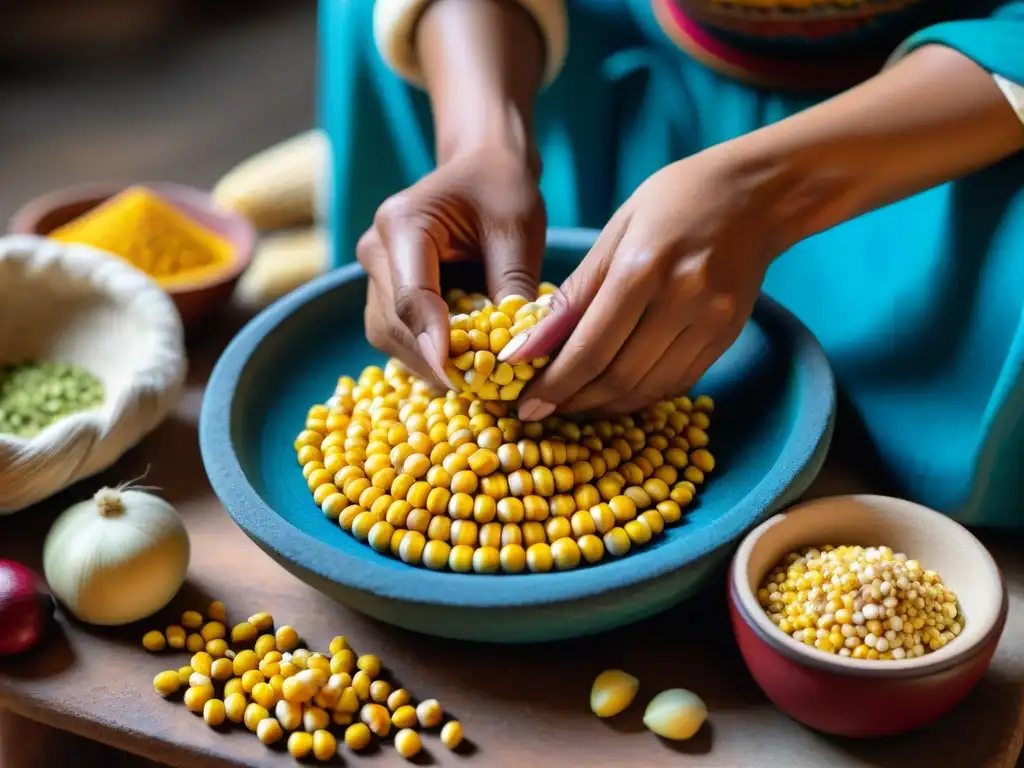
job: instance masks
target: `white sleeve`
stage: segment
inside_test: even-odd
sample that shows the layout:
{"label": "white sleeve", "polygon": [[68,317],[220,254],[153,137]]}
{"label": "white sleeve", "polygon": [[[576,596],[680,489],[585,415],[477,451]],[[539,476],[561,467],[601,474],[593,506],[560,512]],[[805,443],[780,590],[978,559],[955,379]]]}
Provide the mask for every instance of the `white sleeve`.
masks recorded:
{"label": "white sleeve", "polygon": [[[422,13],[432,0],[375,0],[373,21],[375,44],[382,57],[391,69],[406,80],[422,86],[422,77],[413,47],[412,33]],[[543,35],[546,51],[544,83],[548,84],[553,81],[561,69],[567,52],[568,38],[567,17],[564,0],[515,0],[533,17]],[[334,2],[365,0],[328,0]]]}
{"label": "white sleeve", "polygon": [[997,74],[993,74],[996,83],[1008,100],[1022,122],[1024,122],[1024,86],[1008,80]]}

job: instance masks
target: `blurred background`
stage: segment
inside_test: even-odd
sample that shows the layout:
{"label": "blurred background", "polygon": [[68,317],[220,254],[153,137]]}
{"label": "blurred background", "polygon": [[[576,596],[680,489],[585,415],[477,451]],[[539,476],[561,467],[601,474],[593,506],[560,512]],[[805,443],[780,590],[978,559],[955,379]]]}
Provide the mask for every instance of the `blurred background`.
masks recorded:
{"label": "blurred background", "polygon": [[266,147],[312,126],[315,118],[316,0],[0,0],[0,227],[27,199],[70,183],[100,180],[131,181],[161,180],[183,182],[207,189],[238,162]]}
{"label": "blurred background", "polygon": [[[207,188],[239,162],[269,146],[313,126],[315,120],[316,0],[0,0],[0,232],[22,202],[68,184],[90,181],[174,181]],[[115,768],[139,768],[156,765],[0,712],[0,768],[24,768],[93,762]]]}

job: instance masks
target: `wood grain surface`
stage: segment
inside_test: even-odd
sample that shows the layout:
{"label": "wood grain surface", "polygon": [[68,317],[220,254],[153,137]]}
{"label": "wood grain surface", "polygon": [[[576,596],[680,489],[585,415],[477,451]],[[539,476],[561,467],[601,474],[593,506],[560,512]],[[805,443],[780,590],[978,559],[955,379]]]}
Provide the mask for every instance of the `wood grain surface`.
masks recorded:
{"label": "wood grain surface", "polygon": [[[218,504],[206,481],[197,446],[196,424],[203,386],[213,360],[238,324],[229,319],[193,343],[193,372],[188,392],[174,416],[103,478],[82,484],[50,502],[0,522],[0,557],[13,557],[38,568],[40,542],[57,509],[92,492],[102,482],[117,482],[149,471],[148,477],[183,514],[195,547],[189,582],[171,609],[151,624],[167,624],[185,607],[201,607],[212,597],[226,601],[235,619],[263,609],[297,628],[314,648],[324,648],[333,634],[347,634],[358,651],[379,652],[394,678],[418,697],[435,696],[462,721],[473,744],[470,754],[448,754],[434,737],[425,738],[428,764],[498,768],[584,766],[714,766],[718,768],[904,766],[927,758],[950,768],[1006,768],[1016,763],[1024,724],[1024,661],[1020,648],[1024,630],[1024,566],[1019,539],[989,539],[1013,590],[1007,632],[992,669],[968,700],[938,724],[914,734],[875,742],[859,742],[822,737],[790,721],[768,703],[745,672],[731,638],[724,607],[724,583],[716,584],[704,597],[654,619],[597,638],[533,647],[483,646],[429,638],[385,626],[344,609],[281,569],[244,536]],[[149,623],[118,630],[88,628],[62,616],[52,637],[33,654],[0,663],[0,704],[13,712],[158,761],[185,768],[288,765],[292,761],[280,751],[265,748],[248,732],[211,730],[179,704],[154,695],[150,681],[156,672],[186,663],[187,655],[152,656],[138,644]],[[679,685],[704,696],[711,713],[707,727],[690,743],[669,744],[642,729],[642,703],[659,690]],[[632,710],[607,723],[588,712],[588,692],[594,676],[608,666],[624,668],[641,678],[641,692]],[[831,466],[813,493],[817,494],[863,490],[869,485]],[[344,755],[347,765],[405,765],[388,744],[368,756]]]}

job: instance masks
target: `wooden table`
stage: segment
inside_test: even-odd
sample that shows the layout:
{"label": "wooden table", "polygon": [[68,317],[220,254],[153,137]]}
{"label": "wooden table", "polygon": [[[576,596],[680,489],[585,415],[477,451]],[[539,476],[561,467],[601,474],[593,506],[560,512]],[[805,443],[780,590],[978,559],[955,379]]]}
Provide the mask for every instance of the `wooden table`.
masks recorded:
{"label": "wooden table", "polygon": [[[744,670],[729,632],[721,586],[668,614],[598,638],[531,647],[494,647],[427,638],[386,626],[342,608],[278,567],[236,528],[208,487],[199,455],[196,424],[204,381],[217,354],[238,324],[228,322],[194,346],[190,387],[175,415],[104,477],[80,485],[51,502],[0,521],[0,557],[14,558],[38,568],[41,541],[56,510],[91,493],[101,483],[136,477],[150,467],[148,482],[159,487],[186,518],[194,549],[189,583],[162,623],[185,607],[203,607],[211,597],[225,600],[233,618],[264,610],[299,629],[315,647],[324,647],[333,635],[346,633],[358,650],[378,652],[400,682],[418,696],[437,696],[464,724],[473,754],[451,755],[432,737],[425,738],[429,764],[521,768],[626,766],[713,766],[720,768],[894,766],[931,763],[952,768],[1006,768],[1015,765],[1024,735],[1024,557],[1019,538],[989,537],[987,541],[1006,573],[1011,592],[1009,624],[991,671],[967,701],[940,722],[916,734],[874,742],[859,742],[823,737],[790,721],[767,702]],[[91,629],[61,617],[57,630],[42,647],[22,658],[0,663],[0,708],[174,766],[285,766],[293,763],[282,751],[267,749],[244,730],[213,731],[178,703],[156,697],[149,684],[157,671],[187,663],[187,655],[153,656],[139,647],[143,625],[115,631]],[[642,703],[660,689],[678,686],[698,691],[710,708],[709,722],[692,742],[679,744],[663,742],[641,727]],[[608,666],[629,669],[641,679],[642,690],[634,709],[608,723],[589,713],[588,692],[593,676]],[[814,493],[864,490],[864,484],[832,467]],[[404,765],[391,746],[364,757],[344,752],[344,765]]]}

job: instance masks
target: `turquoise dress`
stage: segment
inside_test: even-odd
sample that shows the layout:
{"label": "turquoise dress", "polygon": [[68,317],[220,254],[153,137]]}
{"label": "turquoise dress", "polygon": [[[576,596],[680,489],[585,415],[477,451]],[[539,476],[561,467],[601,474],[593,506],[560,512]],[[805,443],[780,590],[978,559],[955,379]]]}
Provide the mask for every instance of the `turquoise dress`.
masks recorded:
{"label": "turquoise dress", "polygon": [[[802,242],[775,261],[763,289],[795,312],[817,335],[830,357],[842,391],[866,427],[867,437],[905,496],[944,511],[965,524],[1024,528],[1024,377],[1024,153],[962,180],[946,184],[854,220]],[[658,20],[649,0],[569,0],[570,51],[562,74],[539,98],[536,128],[544,166],[542,186],[551,226],[602,227],[616,207],[649,175],[670,162],[790,115],[830,95],[821,85],[817,92],[759,87],[715,69],[686,52]],[[371,0],[321,0],[321,122],[331,145],[331,180],[327,208],[335,264],[353,260],[355,244],[380,202],[433,169],[431,116],[425,96],[390,72],[373,46]],[[960,20],[923,25],[905,41],[905,50],[935,42],[957,49],[989,71],[1024,84],[1024,1],[999,4],[965,1]]]}

